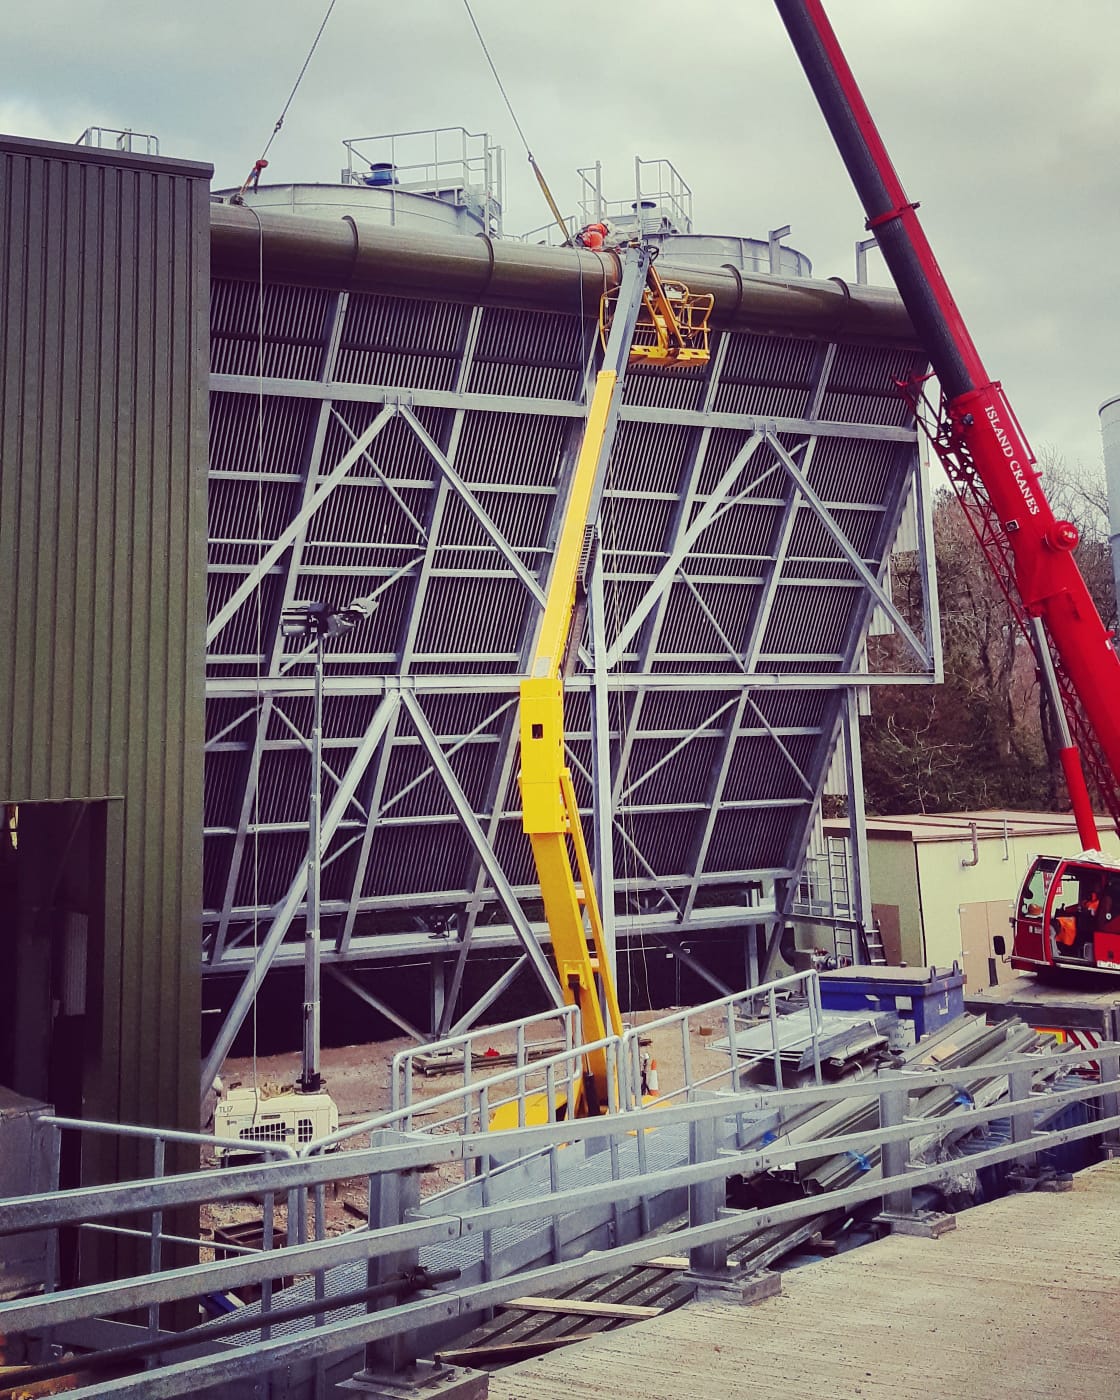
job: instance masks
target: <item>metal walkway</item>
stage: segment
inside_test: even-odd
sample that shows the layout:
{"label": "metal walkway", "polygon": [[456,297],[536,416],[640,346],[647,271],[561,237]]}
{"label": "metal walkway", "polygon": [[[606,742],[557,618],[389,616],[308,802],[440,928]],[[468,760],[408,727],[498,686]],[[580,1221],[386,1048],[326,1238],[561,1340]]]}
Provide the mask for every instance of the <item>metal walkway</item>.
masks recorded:
{"label": "metal walkway", "polygon": [[489,1400],[583,1400],[603,1396],[649,1400],[705,1400],[714,1395],[780,1400],[817,1396],[837,1400],[963,1400],[963,1396],[1028,1400],[1062,1394],[1072,1385],[1083,1400],[1114,1400],[1118,1392],[1115,1340],[1120,1253],[1114,1223],[1120,1207],[1120,1161],[1110,1161],[1078,1174],[1068,1195],[1015,1195],[960,1214],[956,1230],[936,1241],[894,1235],[855,1251],[785,1274],[782,1295],[745,1309],[699,1302],[492,1375]]}
{"label": "metal walkway", "polygon": [[[76,1400],[145,1400],[189,1394],[223,1400],[308,1400],[365,1365],[399,1370],[518,1298],[557,1292],[667,1256],[686,1258],[699,1279],[727,1279],[729,1262],[760,1270],[820,1232],[842,1233],[858,1211],[885,1208],[897,1221],[914,1223],[915,1193],[956,1189],[960,1175],[1015,1162],[1026,1169],[1051,1150],[1097,1138],[1120,1151],[1120,1050],[1050,1051],[1044,1037],[1014,1021],[993,1028],[964,1015],[859,1079],[825,1082],[819,1034],[813,1048],[813,1082],[798,1087],[722,1086],[743,1068],[737,1052],[716,1080],[705,1074],[648,1108],[631,1069],[642,1048],[637,1030],[611,1043],[613,1113],[600,1118],[485,1131],[489,1109],[539,1074],[552,1089],[585,1047],[505,1069],[424,1102],[450,1116],[418,1132],[418,1106],[406,1103],[355,1130],[368,1144],[332,1154],[323,1140],[274,1162],[166,1175],[160,1132],[44,1117],[42,1150],[58,1151],[60,1133],[101,1131],[153,1137],[154,1176],[136,1181],[52,1192],[0,1201],[0,1236],[36,1236],[49,1242],[44,1293],[0,1303],[0,1332],[27,1347],[21,1384],[70,1369],[49,1359],[51,1344],[84,1345],[92,1323],[98,1348],[125,1347],[131,1374],[110,1377],[126,1358],[117,1350],[84,1355]],[[230,1258],[213,1258],[165,1227],[181,1209],[247,1199],[262,1201],[263,1249],[237,1247]],[[110,1282],[60,1287],[55,1261],[60,1232],[73,1227],[137,1240],[136,1272]],[[165,1306],[218,1297],[259,1286],[262,1304],[180,1334],[168,1333]],[[366,1181],[368,1224],[325,1239],[324,1193],[333,1183]],[[462,1185],[421,1200],[420,1175],[448,1162],[463,1171]],[[782,1083],[781,1021],[770,1015],[771,1051],[761,1056]],[[719,1002],[738,1053],[740,1001],[756,992]],[[821,1307],[813,1323],[821,1335],[838,1336],[832,1310]],[[1069,1070],[1092,1056],[1100,1077],[1070,1079]],[[664,1019],[686,1035],[695,1010]],[[109,1321],[143,1307],[148,1324]],[[742,1199],[729,1194],[729,1177],[753,1186]],[[810,978],[809,1008],[820,1031],[819,1004]],[[773,1013],[777,988],[763,994]]]}

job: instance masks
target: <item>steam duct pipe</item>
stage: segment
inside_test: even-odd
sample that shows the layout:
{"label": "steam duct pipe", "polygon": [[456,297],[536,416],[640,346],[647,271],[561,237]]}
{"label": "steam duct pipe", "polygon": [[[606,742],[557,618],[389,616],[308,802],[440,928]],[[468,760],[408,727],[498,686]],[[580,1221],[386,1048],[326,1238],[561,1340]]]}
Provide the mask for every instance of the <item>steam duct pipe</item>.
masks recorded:
{"label": "steam duct pipe", "polygon": [[[581,297],[585,314],[597,316],[602,294],[617,288],[621,278],[620,258],[610,252],[549,248],[479,236],[438,235],[373,224],[361,224],[349,217],[321,220],[215,204],[211,206],[211,271],[216,276],[256,281],[262,268],[267,281],[331,287],[361,292],[406,292],[488,300],[571,311]],[[714,295],[713,323],[725,329],[796,334],[848,342],[870,341],[908,348],[919,346],[907,312],[894,290],[851,285],[840,280],[782,279],[727,269],[674,268],[659,264],[662,275],[687,281],[690,291]]]}

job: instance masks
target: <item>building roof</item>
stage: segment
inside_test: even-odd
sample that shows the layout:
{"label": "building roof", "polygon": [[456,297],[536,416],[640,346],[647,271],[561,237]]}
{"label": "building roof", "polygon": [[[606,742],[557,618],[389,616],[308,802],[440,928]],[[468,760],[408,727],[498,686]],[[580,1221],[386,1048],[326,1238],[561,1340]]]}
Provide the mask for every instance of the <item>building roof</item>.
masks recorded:
{"label": "building roof", "polygon": [[[966,840],[972,840],[973,826],[978,840],[1077,834],[1076,823],[1072,813],[1032,812],[993,809],[957,813],[915,814],[867,818],[868,840],[907,840],[917,844]],[[832,834],[848,834],[849,826],[846,820],[830,819],[824,822],[825,832]]]}

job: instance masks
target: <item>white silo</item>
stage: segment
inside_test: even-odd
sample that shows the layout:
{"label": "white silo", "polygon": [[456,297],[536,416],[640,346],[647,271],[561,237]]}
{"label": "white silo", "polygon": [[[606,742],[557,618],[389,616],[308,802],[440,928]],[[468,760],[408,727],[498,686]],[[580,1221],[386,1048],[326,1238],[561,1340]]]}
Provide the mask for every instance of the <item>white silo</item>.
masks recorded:
{"label": "white silo", "polygon": [[1117,598],[1120,599],[1120,395],[1104,402],[1099,411],[1100,415],[1108,499],[1109,535],[1114,585]]}

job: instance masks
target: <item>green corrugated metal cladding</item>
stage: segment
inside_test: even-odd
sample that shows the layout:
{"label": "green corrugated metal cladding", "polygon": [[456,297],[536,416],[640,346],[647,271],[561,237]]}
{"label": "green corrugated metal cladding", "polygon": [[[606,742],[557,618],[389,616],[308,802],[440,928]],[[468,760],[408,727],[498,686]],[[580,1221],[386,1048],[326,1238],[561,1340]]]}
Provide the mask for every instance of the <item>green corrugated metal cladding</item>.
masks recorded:
{"label": "green corrugated metal cladding", "polygon": [[7,803],[0,919],[0,1011],[7,1002],[7,1044],[0,1031],[0,1072],[88,1117],[197,1127],[201,855],[209,259],[208,166],[0,136],[0,573],[5,618],[0,628],[0,802]]}

